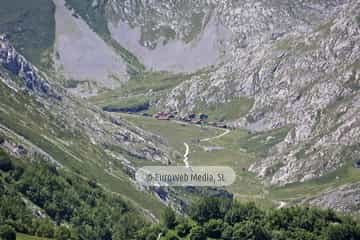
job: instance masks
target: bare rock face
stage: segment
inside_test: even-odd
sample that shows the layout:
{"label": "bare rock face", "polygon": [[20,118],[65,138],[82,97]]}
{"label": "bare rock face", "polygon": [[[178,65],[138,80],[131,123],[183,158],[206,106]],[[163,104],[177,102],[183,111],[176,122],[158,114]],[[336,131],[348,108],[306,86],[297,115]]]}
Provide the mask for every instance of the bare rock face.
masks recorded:
{"label": "bare rock face", "polygon": [[319,196],[305,200],[303,203],[309,204],[320,208],[337,210],[338,211],[353,214],[359,213],[360,209],[360,186],[357,182],[356,184],[351,184],[340,187],[322,194]]}
{"label": "bare rock face", "polygon": [[274,148],[268,158],[259,161],[249,168],[272,184],[284,184],[311,179],[332,171],[343,165],[346,161],[353,161],[359,157],[358,143],[359,139],[359,58],[359,24],[355,17],[360,15],[360,7],[357,1],[296,2],[292,1],[241,1],[237,6],[227,1],[218,4],[216,10],[223,25],[233,32],[233,40],[229,45],[233,54],[231,60],[204,77],[195,76],[173,89],[160,103],[171,109],[184,113],[192,111],[201,102],[221,103],[237,96],[245,96],[254,98],[255,104],[246,117],[233,123],[236,127],[244,127],[254,131],[259,131],[291,125],[291,130],[285,141]]}
{"label": "bare rock face", "polygon": [[108,3],[106,10],[109,17],[109,29],[113,38],[117,40],[120,44],[134,54],[147,68],[155,70],[177,72],[193,72],[202,68],[217,64],[225,55],[225,42],[231,38],[231,31],[222,25],[217,17],[213,12],[215,5],[201,1],[121,1],[113,0]]}
{"label": "bare rock face", "polygon": [[128,81],[127,65],[125,61],[117,54],[111,46],[110,46],[88,26],[84,20],[78,16],[71,10],[66,7],[64,0],[54,0],[56,7],[55,16],[56,28],[56,34],[54,60],[57,74],[61,76],[66,81],[75,81],[77,87],[72,87],[70,90],[77,95],[85,97],[91,95],[95,95],[99,90],[106,89],[113,89],[120,86],[124,82]]}
{"label": "bare rock face", "polygon": [[2,66],[13,74],[18,76],[22,79],[23,83],[22,87],[26,90],[30,92],[35,92],[35,93],[44,97],[50,97],[56,100],[61,100],[61,96],[55,90],[50,88],[49,82],[37,74],[36,68],[29,63],[24,57],[16,52],[16,51],[5,38],[2,41],[0,38],[0,63]]}

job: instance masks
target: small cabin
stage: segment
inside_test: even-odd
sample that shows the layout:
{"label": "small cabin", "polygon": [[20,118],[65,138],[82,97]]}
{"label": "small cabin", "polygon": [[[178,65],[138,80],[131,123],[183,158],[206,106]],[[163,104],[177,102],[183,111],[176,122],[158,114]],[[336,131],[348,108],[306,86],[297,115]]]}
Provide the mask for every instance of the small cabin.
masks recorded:
{"label": "small cabin", "polygon": [[169,120],[175,117],[174,114],[170,113],[163,112],[159,112],[155,114],[154,117],[159,120]]}

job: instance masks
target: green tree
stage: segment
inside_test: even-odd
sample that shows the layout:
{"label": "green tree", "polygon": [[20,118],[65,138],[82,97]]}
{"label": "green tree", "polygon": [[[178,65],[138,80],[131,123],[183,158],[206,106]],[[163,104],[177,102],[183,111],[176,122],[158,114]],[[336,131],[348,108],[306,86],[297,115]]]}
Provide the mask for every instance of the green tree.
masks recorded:
{"label": "green tree", "polygon": [[9,156],[1,149],[0,150],[0,170],[4,171],[6,172],[14,169],[14,167]]}
{"label": "green tree", "polygon": [[206,222],[211,219],[218,219],[222,217],[221,210],[221,202],[219,198],[212,198],[208,197],[210,198],[204,198],[194,203],[191,207],[190,214],[192,218],[201,224],[205,223]]}
{"label": "green tree", "polygon": [[272,232],[272,239],[275,240],[316,240],[323,239],[323,238],[319,236],[300,228],[295,228],[297,229],[291,229],[291,231],[280,230],[276,230]]}
{"label": "green tree", "polygon": [[15,240],[16,238],[16,233],[13,227],[12,227],[8,225],[4,225],[0,226],[0,239],[5,240]]}
{"label": "green tree", "polygon": [[225,221],[230,224],[233,225],[236,223],[240,223],[240,222],[248,220],[255,221],[263,218],[266,215],[259,209],[258,209],[254,203],[249,203],[243,204],[238,202],[234,202],[230,209],[227,212],[225,216]]}
{"label": "green tree", "polygon": [[360,239],[360,229],[359,225],[353,224],[354,225],[346,224],[331,224],[326,230],[326,239],[329,240],[356,240]]}
{"label": "green tree", "polygon": [[71,230],[68,228],[64,226],[62,226],[58,227],[55,231],[55,239],[58,240],[68,240],[73,239]]}
{"label": "green tree", "polygon": [[223,221],[220,219],[211,219],[204,225],[205,231],[207,236],[213,238],[220,238],[222,234],[223,228]]}
{"label": "green tree", "polygon": [[175,227],[176,223],[176,216],[174,211],[173,211],[171,207],[167,207],[164,211],[162,215],[162,222],[163,226],[169,229],[171,229]]}
{"label": "green tree", "polygon": [[175,227],[175,230],[180,237],[184,237],[188,235],[191,229],[191,227],[190,223],[186,220],[184,220]]}
{"label": "green tree", "polygon": [[[159,233],[162,232],[161,226],[157,224],[155,225],[146,226],[139,230],[137,234],[137,238],[135,239],[142,240],[150,240],[154,239],[156,240]],[[155,239],[154,237],[155,235]]]}
{"label": "green tree", "polygon": [[164,238],[164,240],[180,240],[178,236],[174,233],[169,231],[169,233],[168,231]]}
{"label": "green tree", "polygon": [[148,233],[150,234],[146,236],[145,240],[157,240],[158,236],[157,234],[153,233]]}
{"label": "green tree", "polygon": [[192,240],[206,240],[206,234],[204,230],[201,226],[196,226],[191,229],[189,239]]}
{"label": "green tree", "polygon": [[223,238],[221,239],[228,240],[232,240],[233,238],[232,239],[233,231],[233,227],[230,225],[226,223],[224,223],[223,229],[221,237]]}
{"label": "green tree", "polygon": [[54,227],[52,223],[51,223],[49,219],[47,219],[40,222],[37,230],[36,231],[36,235],[42,237],[44,237],[53,238],[54,234]]}
{"label": "green tree", "polygon": [[272,239],[270,234],[264,227],[259,224],[255,223],[251,221],[248,221],[244,222],[235,224],[233,231],[233,239],[238,239],[259,240],[268,240]]}

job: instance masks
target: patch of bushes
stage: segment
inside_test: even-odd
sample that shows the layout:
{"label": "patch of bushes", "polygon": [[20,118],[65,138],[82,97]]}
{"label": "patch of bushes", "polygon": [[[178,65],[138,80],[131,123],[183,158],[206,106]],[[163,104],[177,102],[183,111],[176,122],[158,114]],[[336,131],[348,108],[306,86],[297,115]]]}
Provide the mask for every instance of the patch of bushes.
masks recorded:
{"label": "patch of bushes", "polygon": [[[59,240],[86,239],[94,240],[101,239],[133,239],[138,230],[145,226],[145,222],[139,213],[126,202],[117,196],[106,192],[96,184],[58,169],[50,164],[42,162],[33,162],[30,164],[21,160],[12,159],[4,153],[2,156],[9,160],[13,167],[10,171],[0,170],[0,226],[8,225],[18,232],[42,237],[55,238]],[[41,209],[45,218],[37,218],[29,208],[29,205],[24,202],[23,197],[33,204]]]}
{"label": "patch of bushes", "polygon": [[[360,227],[359,223],[350,217],[338,215],[331,210],[322,210],[314,208],[302,207],[297,206],[288,208],[264,210],[259,208],[253,203],[242,203],[235,201],[230,203],[226,200],[219,198],[204,198],[194,203],[190,211],[191,219],[178,218],[175,222],[175,231],[168,229],[166,224],[163,224],[163,233],[167,232],[164,239],[180,239],[200,240],[213,239],[231,240],[236,239],[269,240],[273,239],[280,240],[315,240],[319,239],[326,240],[331,240],[360,239]],[[172,211],[167,208],[167,212]],[[168,213],[165,215],[173,215]]]}

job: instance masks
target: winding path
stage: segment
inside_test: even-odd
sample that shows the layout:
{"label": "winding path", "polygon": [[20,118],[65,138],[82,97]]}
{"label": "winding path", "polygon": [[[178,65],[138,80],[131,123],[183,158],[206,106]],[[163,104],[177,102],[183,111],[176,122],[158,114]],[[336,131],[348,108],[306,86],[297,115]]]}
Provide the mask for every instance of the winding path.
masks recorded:
{"label": "winding path", "polygon": [[184,156],[184,160],[183,160],[185,164],[185,165],[188,169],[190,166],[188,161],[189,153],[190,149],[188,144],[185,142],[184,141],[184,145],[186,149],[185,152]]}
{"label": "winding path", "polygon": [[283,201],[280,201],[277,203],[281,204],[276,208],[279,209],[280,209],[286,206],[287,204],[287,203]]}
{"label": "winding path", "polygon": [[[183,160],[186,167],[189,168],[190,166],[188,159],[189,160],[190,149],[189,145],[185,142],[184,141],[185,151],[184,156],[184,160]],[[213,137],[202,139],[200,139],[200,142],[208,142],[212,140],[221,138],[230,133],[230,131],[231,130],[227,129],[222,133]],[[218,129],[217,127],[216,129]]]}
{"label": "winding path", "polygon": [[224,132],[219,135],[213,137],[202,139],[201,138],[200,142],[206,142],[216,139],[220,138],[230,133],[230,130],[228,129],[227,128]]}

